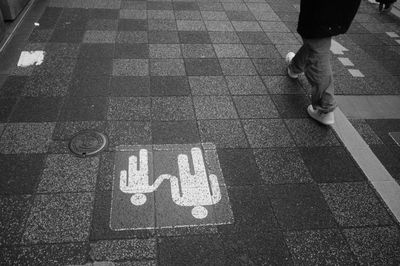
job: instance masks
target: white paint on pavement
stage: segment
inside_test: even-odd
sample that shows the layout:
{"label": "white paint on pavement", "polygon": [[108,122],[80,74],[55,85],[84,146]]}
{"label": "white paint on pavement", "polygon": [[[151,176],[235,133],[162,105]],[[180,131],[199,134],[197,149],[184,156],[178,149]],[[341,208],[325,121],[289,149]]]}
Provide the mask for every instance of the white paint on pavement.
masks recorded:
{"label": "white paint on pavement", "polygon": [[348,70],[353,77],[365,77],[360,70],[356,69],[348,69]]}
{"label": "white paint on pavement", "polygon": [[345,51],[349,51],[349,50],[336,41],[332,39],[331,46],[330,50],[331,50],[332,53],[339,55],[343,55]]}
{"label": "white paint on pavement", "polygon": [[338,56],[338,60],[345,66],[354,66],[354,65],[349,58],[339,57]]}
{"label": "white paint on pavement", "polygon": [[396,38],[400,37],[397,33],[393,32],[386,32],[386,34],[392,38]]}
{"label": "white paint on pavement", "polygon": [[396,43],[400,44],[400,39],[395,41],[398,42]]}
{"label": "white paint on pavement", "polygon": [[45,53],[44,51],[22,51],[18,62],[17,65],[17,66],[22,67],[26,67],[34,65],[41,65],[44,59]]}

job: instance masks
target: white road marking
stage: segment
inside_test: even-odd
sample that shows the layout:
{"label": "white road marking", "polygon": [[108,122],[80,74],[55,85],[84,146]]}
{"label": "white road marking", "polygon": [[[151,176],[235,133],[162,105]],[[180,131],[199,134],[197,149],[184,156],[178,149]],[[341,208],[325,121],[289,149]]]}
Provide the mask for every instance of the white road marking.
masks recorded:
{"label": "white road marking", "polygon": [[45,52],[43,51],[22,51],[18,62],[17,65],[17,66],[22,67],[26,67],[34,65],[41,65],[44,59]]}
{"label": "white road marking", "polygon": [[343,55],[345,51],[349,51],[349,50],[336,41],[332,39],[330,51],[331,49],[332,53],[340,55]]}
{"label": "white road marking", "polygon": [[348,70],[353,77],[365,77],[361,72],[360,70],[356,69],[348,69]]}
{"label": "white road marking", "polygon": [[338,60],[345,66],[354,66],[354,65],[349,58],[339,57],[338,56]]}
{"label": "white road marking", "polygon": [[397,43],[400,44],[400,40],[396,40]]}
{"label": "white road marking", "polygon": [[386,34],[392,38],[396,38],[400,37],[399,35],[394,32],[386,32]]}

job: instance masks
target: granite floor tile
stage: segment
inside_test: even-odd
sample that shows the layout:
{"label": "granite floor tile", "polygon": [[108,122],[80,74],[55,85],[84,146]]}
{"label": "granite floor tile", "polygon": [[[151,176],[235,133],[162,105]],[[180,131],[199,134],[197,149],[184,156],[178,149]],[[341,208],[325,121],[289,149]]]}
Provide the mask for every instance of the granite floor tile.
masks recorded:
{"label": "granite floor tile", "polygon": [[20,96],[24,86],[28,79],[28,77],[22,76],[9,76],[5,79],[4,83],[2,83],[0,91],[0,97],[9,97]]}
{"label": "granite floor tile", "polygon": [[150,59],[150,75],[153,76],[183,76],[186,74],[185,71],[184,61],[181,59]]}
{"label": "granite floor tile", "polygon": [[176,31],[149,31],[148,34],[149,43],[152,44],[179,44],[179,39],[178,32]]}
{"label": "granite floor tile", "polygon": [[224,10],[221,3],[205,2],[204,3],[200,2],[197,4],[199,5],[199,9],[203,11],[224,11]]}
{"label": "granite floor tile", "polygon": [[234,96],[233,99],[238,112],[240,118],[244,119],[249,118],[279,118],[278,111],[269,96]]}
{"label": "granite floor tile", "polygon": [[255,18],[250,11],[226,11],[226,16],[230,19],[228,20],[235,21],[252,21],[256,20]]}
{"label": "granite floor tile", "polygon": [[204,20],[229,20],[229,19],[226,12],[218,11],[201,11],[201,15]]}
{"label": "granite floor tile", "polygon": [[167,238],[162,238],[158,240],[159,256],[160,263],[164,265],[171,265],[178,264],[182,265],[193,264],[207,264],[211,262],[220,265],[225,263],[226,259],[223,248],[221,239],[216,235],[206,235],[202,236],[194,236]]}
{"label": "granite floor tile", "polygon": [[382,140],[380,138],[373,130],[364,119],[349,119],[349,120],[353,126],[361,136],[368,145],[376,145],[383,144]]}
{"label": "granite floor tile", "polygon": [[223,2],[222,4],[225,10],[228,11],[248,11],[248,7],[243,3],[239,2],[240,3],[228,2]]}
{"label": "granite floor tile", "polygon": [[110,80],[110,76],[85,76],[77,74],[77,76],[73,76],[72,81],[69,88],[69,95],[75,97],[83,97],[102,96],[106,96],[110,94],[110,86],[109,84]]}
{"label": "granite floor tile", "polygon": [[326,126],[321,125],[314,121],[310,119],[286,119],[285,122],[295,141],[298,146],[314,147],[315,146],[339,146],[341,145],[331,128]]}
{"label": "granite floor tile", "polygon": [[202,16],[200,12],[201,11],[195,10],[174,10],[174,15],[177,20],[202,20]]}
{"label": "granite floor tile", "polygon": [[[147,43],[149,38],[148,36],[148,32],[146,31],[121,31],[117,33],[116,42],[116,43],[125,44],[145,43]],[[151,31],[150,34],[151,36]]]}
{"label": "granite floor tile", "polygon": [[70,97],[65,100],[64,106],[61,111],[59,121],[100,121],[106,119],[107,103],[107,98],[103,97]]}
{"label": "granite floor tile", "polygon": [[308,114],[306,110],[309,104],[310,104],[310,100],[304,95],[272,95],[272,99],[276,106],[282,118],[304,118],[308,117]]}
{"label": "granite floor tile", "polygon": [[174,143],[178,144],[195,143],[200,142],[200,138],[196,122],[193,120],[189,120],[185,121],[172,121],[168,122],[162,121],[158,121],[152,122],[152,134],[153,144],[170,144]]}
{"label": "granite floor tile", "polygon": [[259,75],[266,76],[273,75],[271,76],[280,75],[285,75],[287,70],[286,71],[287,67],[286,64],[283,59],[280,59],[270,58],[268,59],[252,59],[252,60]]}
{"label": "granite floor tile", "polygon": [[77,62],[74,70],[74,74],[77,75],[89,76],[110,75],[112,72],[112,58],[102,58],[96,57],[98,58],[79,58]]}
{"label": "granite floor tile", "polygon": [[233,21],[231,22],[236,32],[261,32],[262,30],[262,29],[257,21]]}
{"label": "granite floor tile", "polygon": [[122,19],[132,19],[143,20],[147,19],[147,14],[146,10],[140,10],[126,9],[122,9],[120,10],[119,11],[119,18]]}
{"label": "granite floor tile", "polygon": [[161,20],[151,19],[153,20],[148,20],[148,30],[151,31],[177,31],[177,25],[175,20]]}
{"label": "granite floor tile", "polygon": [[160,19],[171,20],[175,19],[174,12],[171,10],[147,10],[147,17],[150,19]]}
{"label": "granite floor tile", "polygon": [[78,57],[79,52],[80,44],[76,43],[48,43],[45,47],[45,49],[47,57],[55,57],[70,58],[74,58]]}
{"label": "granite floor tile", "polygon": [[114,44],[104,43],[84,43],[80,45],[78,58],[79,57],[89,58],[96,57],[100,57],[113,58],[114,54]]}
{"label": "granite floor tile", "polygon": [[115,47],[115,53],[114,58],[119,59],[132,59],[149,58],[149,48],[147,44],[116,44]]}
{"label": "granite floor tile", "polygon": [[252,32],[240,31],[242,32],[237,32],[237,34],[243,44],[272,44],[272,43],[269,39],[264,32]]}
{"label": "granite floor tile", "polygon": [[250,58],[279,58],[281,57],[278,51],[275,47],[274,45],[270,45],[252,44],[246,44],[244,45]]}
{"label": "granite floor tile", "polygon": [[246,58],[249,56],[248,55],[243,45],[239,44],[213,44],[214,48],[218,58]]}
{"label": "granite floor tile", "polygon": [[50,143],[51,137],[56,123],[12,123],[7,125],[0,139],[0,153],[7,154],[30,153],[46,153]]}
{"label": "granite floor tile", "polygon": [[251,149],[218,149],[218,156],[222,171],[223,171],[225,183],[229,186],[256,185],[262,182],[259,169],[256,163],[253,153]]}
{"label": "granite floor tile", "polygon": [[355,257],[341,231],[335,229],[331,230],[328,229],[324,230],[293,231],[285,233],[285,239],[291,253],[294,261],[297,265],[306,264],[310,265],[315,264],[349,265],[350,264],[354,265],[358,264],[356,257]]}
{"label": "granite floor tile", "polygon": [[118,22],[118,31],[147,31],[148,29],[148,24],[147,20],[143,19],[120,19]]}
{"label": "granite floor tile", "polygon": [[251,120],[243,120],[244,128],[248,139],[252,148],[277,147],[291,147],[296,145],[293,140],[285,126],[282,120],[278,119],[253,119]]}
{"label": "granite floor tile", "polygon": [[344,229],[344,233],[352,250],[357,257],[360,264],[371,265],[389,265],[398,264],[400,260],[400,245],[399,241],[400,237],[399,227],[393,226],[391,227],[376,227],[364,228]]}
{"label": "granite floor tile", "polygon": [[228,95],[229,93],[224,77],[220,76],[190,76],[189,78],[189,82],[191,90],[192,95]]}
{"label": "granite floor tile", "polygon": [[176,10],[199,10],[199,7],[197,3],[195,2],[175,1],[177,2],[173,2],[173,9]]}
{"label": "granite floor tile", "polygon": [[83,43],[115,43],[117,32],[115,31],[101,31],[91,30],[85,32],[83,38]]}
{"label": "granite floor tile", "polygon": [[24,195],[20,196],[14,196],[0,197],[0,205],[2,212],[0,219],[0,246],[16,244],[20,244],[24,228],[24,225],[29,215],[29,212],[31,208],[33,199],[31,195]]}
{"label": "granite floor tile", "polygon": [[112,189],[114,173],[115,156],[115,152],[104,152],[99,155],[100,160],[99,163],[99,168],[97,176],[96,188],[96,192],[105,191],[111,191]]}
{"label": "granite floor tile", "polygon": [[390,225],[394,223],[387,212],[385,207],[375,195],[374,190],[366,183],[358,183],[342,183],[320,184],[320,188],[336,220],[341,226],[346,227],[364,226],[375,225],[375,226]]}
{"label": "granite floor tile", "polygon": [[59,122],[57,123],[52,136],[52,139],[55,140],[69,141],[74,135],[81,131],[87,130],[91,130],[98,131],[104,133],[105,127],[105,121],[73,121],[71,122]]}
{"label": "granite floor tile", "polygon": [[89,254],[88,243],[82,243],[55,244],[45,245],[17,246],[10,247],[6,249],[6,253],[0,255],[0,263],[8,265],[13,264],[22,265],[26,264],[45,265],[55,264],[70,265],[79,265],[85,263]]}
{"label": "granite floor tile", "polygon": [[154,76],[150,78],[150,91],[152,96],[190,96],[190,90],[189,83],[187,77],[181,76],[170,76],[162,77]]}
{"label": "granite floor tile", "polygon": [[177,20],[177,27],[178,31],[206,31],[206,27],[202,20]]}
{"label": "granite floor tile", "polygon": [[208,33],[210,37],[212,43],[218,44],[219,43],[223,44],[226,43],[236,44],[240,44],[241,42],[238,36],[235,32],[229,32],[217,31],[215,32],[210,32]]}
{"label": "granite floor tile", "polygon": [[163,1],[152,1],[149,3],[147,3],[147,9],[150,10],[172,10],[173,8],[172,3]]}
{"label": "granite floor tile", "polygon": [[28,41],[32,43],[44,43],[50,41],[50,40],[52,37],[54,30],[53,28],[49,29],[34,29],[30,35]]}
{"label": "granite floor tile", "polygon": [[233,26],[230,21],[214,21],[208,20],[204,22],[208,31],[220,31],[229,32],[233,32],[234,30]]}
{"label": "granite floor tile", "polygon": [[10,117],[9,122],[50,122],[57,121],[59,111],[62,105],[62,98],[58,97],[22,97],[18,102],[15,108],[15,110]]}
{"label": "granite floor tile", "polygon": [[147,76],[140,77],[136,76],[115,76],[111,78],[110,87],[111,91],[110,96],[120,97],[149,96],[150,96],[150,78]]}
{"label": "granite floor tile", "polygon": [[192,120],[195,118],[193,105],[191,99],[188,97],[153,97],[152,100],[152,119],[159,121],[167,121],[188,120]]}
{"label": "granite floor tile", "polygon": [[308,185],[273,185],[270,189],[269,194],[274,212],[279,224],[282,229],[291,230],[323,229],[327,229],[336,228],[337,226],[336,222],[327,204],[318,189],[312,189],[312,186]]}
{"label": "granite floor tile", "polygon": [[211,43],[211,41],[210,36],[208,32],[198,31],[180,31],[178,32],[179,38],[179,40],[181,44],[202,44]]}
{"label": "granite floor tile", "polygon": [[319,183],[349,182],[362,181],[366,181],[357,165],[343,147],[311,147],[309,148],[301,148],[302,157],[310,172],[314,180]]}
{"label": "granite floor tile", "polygon": [[266,34],[273,44],[300,44],[299,40],[297,39],[293,33],[274,32],[266,32]]}
{"label": "granite floor tile", "polygon": [[278,225],[269,199],[267,195],[268,191],[262,186],[235,186],[229,188],[230,201],[235,219],[235,224],[219,228],[219,231],[225,234],[229,234],[241,232],[249,234],[254,233],[261,233],[267,231],[272,231],[278,229]]}
{"label": "granite floor tile", "polygon": [[269,231],[265,230],[264,232],[256,232],[248,233],[250,232],[228,235],[223,235],[224,250],[227,256],[227,264],[233,265],[237,263],[246,264],[252,264],[256,265],[260,264],[281,265],[292,265],[291,255],[285,243],[282,233],[279,231]]}
{"label": "granite floor tile", "polygon": [[257,164],[261,172],[261,176],[263,181],[268,184],[278,184],[301,183],[312,183],[313,181],[311,175],[304,162],[298,150],[294,148],[268,148],[266,149],[258,149],[254,150],[254,153]]}
{"label": "granite floor tile", "polygon": [[48,243],[79,242],[87,240],[89,236],[90,218],[94,199],[94,195],[90,193],[80,193],[76,194],[69,194],[37,195],[32,208],[23,237],[23,243],[27,244],[38,243]]}
{"label": "granite floor tile", "polygon": [[99,162],[99,157],[83,158],[78,158],[74,156],[65,154],[54,154],[52,155],[48,155],[46,159],[45,166],[42,173],[41,178],[37,191],[39,193],[50,193],[83,192],[89,192],[95,190],[96,179]]}
{"label": "granite floor tile", "polygon": [[373,152],[378,158],[381,162],[386,168],[396,167],[400,167],[400,147],[397,145],[370,145],[370,147]]}
{"label": "granite floor tile", "polygon": [[304,94],[304,90],[301,88],[297,82],[291,79],[286,76],[262,76],[262,79],[269,92],[272,94]]}
{"label": "granite floor tile", "polygon": [[87,22],[86,26],[86,30],[91,30],[110,31],[116,31],[118,28],[118,20],[114,19],[89,19]]}
{"label": "granite floor tile", "polygon": [[220,59],[220,64],[224,75],[256,75],[257,73],[255,68],[250,59],[242,59],[234,58],[232,59]]}
{"label": "granite floor tile", "polygon": [[232,119],[239,118],[237,114],[232,101],[230,97],[224,96],[193,96],[193,101],[197,119]]}
{"label": "granite floor tile", "polygon": [[150,120],[151,100],[149,97],[113,97],[109,99],[107,115],[107,120],[128,120],[145,121]]}
{"label": "granite floor tile", "polygon": [[113,62],[112,76],[147,76],[149,73],[149,64],[148,60],[144,59],[114,59]]}
{"label": "granite floor tile", "polygon": [[184,58],[216,58],[215,53],[211,44],[182,44],[182,53]]}
{"label": "granite floor tile", "polygon": [[266,32],[290,32],[290,30],[283,22],[271,21],[261,21],[259,22],[262,29]]}
{"label": "granite floor tile", "polygon": [[226,76],[226,79],[230,93],[233,95],[245,95],[268,94],[268,91],[259,77],[260,76]]}
{"label": "granite floor tile", "polygon": [[51,97],[66,96],[68,93],[69,84],[72,78],[73,74],[61,73],[54,74],[44,73],[45,74],[32,75],[25,84],[23,88],[21,95],[23,96],[42,97]]}
{"label": "granite floor tile", "polygon": [[151,129],[150,122],[123,121],[108,121],[105,133],[106,133],[109,138],[110,144],[110,149],[113,150],[116,146],[123,145],[135,145],[139,144],[142,145],[151,143]]}
{"label": "granite floor tile", "polygon": [[149,53],[151,58],[180,58],[182,57],[180,45],[178,44],[150,44],[149,47]]}
{"label": "granite floor tile", "polygon": [[21,155],[0,155],[0,172],[2,173],[2,177],[0,180],[0,194],[6,194],[4,195],[15,194],[32,194],[35,192],[44,164],[44,156],[39,154],[31,155],[19,154]]}
{"label": "granite floor tile", "polygon": [[400,120],[398,119],[369,119],[365,121],[367,122],[367,123],[372,129],[380,138],[385,144],[390,145],[394,145],[396,144],[393,140],[388,134],[390,132],[399,132],[400,128],[399,124]]}
{"label": "granite floor tile", "polygon": [[126,10],[124,9],[131,10],[146,10],[147,8],[147,3],[144,1],[122,1],[121,4],[121,9]]}
{"label": "granite floor tile", "polygon": [[90,244],[92,253],[93,253],[92,258],[97,261],[105,261],[128,260],[133,260],[156,259],[156,250],[157,244],[155,239],[130,239],[128,240],[113,240],[111,241],[105,240],[94,242]]}
{"label": "granite floor tile", "polygon": [[48,57],[44,60],[42,64],[38,66],[36,66],[32,73],[32,75],[36,75],[53,74],[51,75],[61,74],[68,75],[72,73],[77,62],[75,58],[50,57]]}
{"label": "granite floor tile", "polygon": [[218,76],[222,75],[222,72],[221,67],[217,59],[209,59],[197,58],[195,59],[185,59],[185,66],[187,75],[192,76]]}
{"label": "granite floor tile", "polygon": [[200,134],[202,142],[210,142],[215,144],[219,148],[244,148],[248,147],[248,145],[245,134],[238,120],[203,120],[198,122],[199,126]]}
{"label": "granite floor tile", "polygon": [[7,122],[11,114],[13,109],[17,102],[17,98],[0,98],[0,122]]}

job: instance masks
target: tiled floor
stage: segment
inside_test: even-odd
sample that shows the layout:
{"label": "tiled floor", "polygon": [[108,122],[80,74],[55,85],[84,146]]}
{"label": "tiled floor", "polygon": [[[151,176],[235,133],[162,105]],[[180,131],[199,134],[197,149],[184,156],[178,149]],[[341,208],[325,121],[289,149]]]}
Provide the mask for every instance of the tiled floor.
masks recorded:
{"label": "tiled floor", "polygon": [[[295,33],[299,4],[298,0],[234,1],[203,1],[49,0],[37,18],[39,25],[25,36],[17,35],[0,59],[0,118],[0,204],[2,212],[0,219],[0,264],[82,264],[95,261],[111,261],[145,265],[230,265],[234,264],[253,265],[269,264],[280,265],[328,264],[343,265],[363,264],[396,265],[400,260],[400,228],[331,128],[321,126],[308,118],[304,108],[309,104],[304,78],[297,82],[286,77],[284,55],[299,48],[302,39]],[[214,142],[227,187],[235,222],[231,225],[217,225],[179,229],[114,231],[109,228],[115,149],[118,145],[188,144]],[[364,0],[348,34],[336,38],[349,50],[346,55],[366,77],[353,78],[334,56],[333,61],[338,94],[400,94],[398,44],[384,35],[385,30],[400,33],[400,21],[379,13]],[[387,130],[397,129],[398,121],[354,121],[357,128],[395,177],[399,179],[398,149],[387,136]],[[94,157],[79,160],[68,152],[67,142],[77,131],[96,128],[110,138],[109,149]],[[46,56],[43,65],[25,68],[15,67],[21,50],[45,50]],[[18,46],[10,46],[18,40]]]}

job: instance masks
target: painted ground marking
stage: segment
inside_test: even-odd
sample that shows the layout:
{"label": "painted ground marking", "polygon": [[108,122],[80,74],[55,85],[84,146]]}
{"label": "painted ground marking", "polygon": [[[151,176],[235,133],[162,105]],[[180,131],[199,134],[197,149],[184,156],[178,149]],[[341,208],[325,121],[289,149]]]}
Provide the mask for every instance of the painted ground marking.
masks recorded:
{"label": "painted ground marking", "polygon": [[400,132],[390,132],[389,135],[394,141],[399,147],[400,145]]}
{"label": "painted ground marking", "polygon": [[149,229],[157,229],[179,227],[202,226],[233,223],[233,215],[230,205],[227,191],[214,144],[207,143],[205,144],[183,145],[169,145],[121,146],[117,148],[115,162],[110,220],[110,228],[115,231]]}
{"label": "painted ground marking", "polygon": [[354,66],[354,65],[349,58],[339,57],[338,56],[338,60],[345,66]]}
{"label": "painted ground marking", "polygon": [[392,38],[399,38],[400,37],[397,33],[393,32],[386,32],[386,34]]}
{"label": "painted ground marking", "polygon": [[333,54],[339,55],[343,55],[345,51],[350,51],[345,47],[341,45],[341,44],[336,41],[332,39],[331,43],[331,47],[330,49]]}
{"label": "painted ground marking", "polygon": [[361,72],[360,70],[356,69],[348,69],[348,70],[353,77],[365,77]]}

